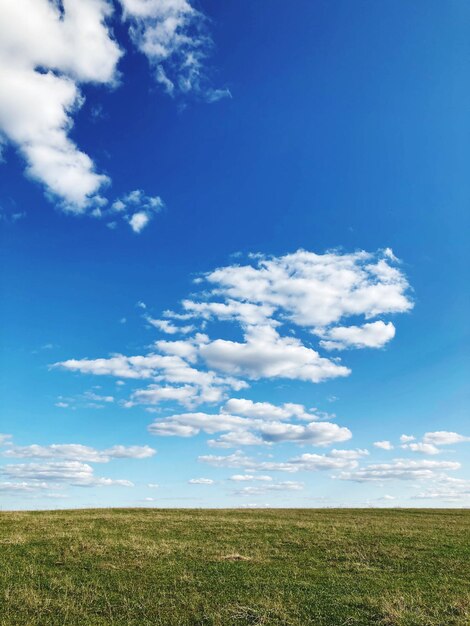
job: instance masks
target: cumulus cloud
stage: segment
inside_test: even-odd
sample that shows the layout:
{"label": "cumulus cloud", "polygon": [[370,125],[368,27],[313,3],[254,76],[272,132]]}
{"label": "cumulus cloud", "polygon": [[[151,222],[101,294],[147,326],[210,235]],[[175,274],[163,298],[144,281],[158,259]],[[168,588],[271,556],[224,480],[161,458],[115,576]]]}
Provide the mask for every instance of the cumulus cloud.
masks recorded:
{"label": "cumulus cloud", "polygon": [[320,382],[331,378],[347,376],[351,371],[347,368],[321,356],[314,350],[303,345],[300,340],[290,337],[281,337],[273,327],[269,326],[255,327],[247,331],[246,342],[242,343],[220,339],[201,345],[199,353],[210,367],[235,375],[248,377],[252,379],[269,378],[282,378],[303,380],[313,382]]}
{"label": "cumulus cloud", "polygon": [[378,441],[373,443],[373,445],[377,448],[385,450],[392,450],[394,447],[390,441],[386,440],[381,440],[383,441]]}
{"label": "cumulus cloud", "polygon": [[433,432],[426,432],[421,441],[417,442],[414,437],[409,437],[403,434],[400,440],[405,442],[401,444],[401,448],[409,450],[413,452],[421,453],[431,455],[438,455],[441,451],[440,446],[450,445],[470,441],[470,437],[465,436],[455,432],[449,431],[437,431]]}
{"label": "cumulus cloud", "polygon": [[293,418],[312,420],[317,418],[316,413],[307,412],[304,406],[300,404],[290,403],[285,403],[280,406],[267,402],[253,402],[252,400],[239,398],[230,398],[220,410],[224,413],[235,414],[245,417],[270,420],[285,420]]}
{"label": "cumulus cloud", "polygon": [[458,433],[450,431],[437,431],[433,432],[427,432],[423,437],[423,443],[429,444],[437,446],[448,445],[470,441],[470,437],[462,435]]}
{"label": "cumulus cloud", "polygon": [[[49,191],[64,202],[67,208],[82,213],[108,179],[105,175],[97,173],[93,162],[68,136],[73,123],[73,115],[83,102],[78,85],[82,83],[114,84],[116,76],[116,66],[122,52],[112,37],[106,23],[112,11],[111,4],[105,0],[84,0],[78,3],[71,0],[63,0],[62,10],[57,3],[46,0],[20,0],[13,2],[2,0],[0,6],[0,63],[3,84],[0,90],[0,128],[6,137],[17,146],[26,161],[28,174],[43,183]],[[24,21],[24,15],[28,15],[27,26]]]}
{"label": "cumulus cloud", "polygon": [[330,422],[290,423],[278,421],[269,421],[265,419],[243,417],[222,412],[218,414],[208,414],[203,412],[175,414],[165,418],[156,420],[149,426],[149,430],[153,435],[168,436],[193,436],[203,432],[210,434],[219,432],[228,431],[217,439],[207,442],[214,447],[237,447],[247,445],[258,445],[285,442],[303,443],[318,446],[327,446],[350,439],[352,435],[349,429]]}
{"label": "cumulus cloud", "polygon": [[402,434],[400,437],[400,442],[403,443],[407,443],[415,440],[416,438],[415,436],[411,435]]}
{"label": "cumulus cloud", "polygon": [[[108,358],[86,359],[69,359],[54,366],[88,374],[152,380],[148,388],[135,390],[125,406],[158,404],[166,400],[178,402],[191,409],[201,403],[217,403],[226,400],[229,391],[247,388],[251,382],[263,379],[298,380],[315,383],[350,375],[350,369],[337,358],[327,358],[308,344],[315,337],[319,337],[319,348],[322,341],[337,341],[336,348],[358,347],[379,347],[396,332],[392,323],[378,320],[358,326],[344,326],[343,318],[362,316],[366,319],[410,310],[413,306],[408,294],[409,285],[395,258],[389,250],[348,254],[329,252],[322,255],[300,250],[294,253],[280,257],[251,256],[252,265],[223,267],[198,278],[196,284],[203,290],[188,300],[183,300],[183,312],[164,311],[162,318],[144,317],[149,323],[167,334],[181,333],[189,336],[175,340],[157,340],[148,354],[129,356],[115,354]],[[230,321],[240,326],[242,340],[231,340],[193,331],[195,324],[176,325],[175,320],[184,321],[201,319],[204,324]],[[298,408],[294,405],[277,409],[271,418],[278,421],[280,413],[307,420],[316,419],[312,414],[296,415]],[[219,442],[213,441],[212,445],[236,444],[236,434],[226,434]],[[272,407],[260,405],[239,410],[255,412],[272,411]],[[307,341],[292,334],[302,330]],[[181,427],[170,427],[171,432],[182,432]],[[253,444],[258,440],[251,435],[250,440]]]}
{"label": "cumulus cloud", "polygon": [[385,323],[379,320],[371,323],[367,323],[362,326],[334,327],[324,332],[320,331],[319,333],[322,338],[320,345],[328,350],[340,350],[350,348],[381,348],[395,336],[395,328],[392,322]]}
{"label": "cumulus cloud", "polygon": [[387,249],[374,254],[362,251],[350,254],[331,252],[319,255],[302,249],[293,253],[279,257],[256,256],[252,265],[234,265],[220,268],[206,274],[204,278],[213,287],[213,294],[235,300],[274,308],[282,318],[311,329],[324,329],[348,316],[363,316],[368,319],[381,315],[408,312],[413,305],[407,294],[409,287],[407,280],[396,264],[396,260]]}
{"label": "cumulus cloud", "polygon": [[401,448],[410,450],[411,451],[430,455],[434,455],[439,454],[439,449],[434,445],[429,443],[419,442],[413,442],[409,443],[401,444]]}
{"label": "cumulus cloud", "polygon": [[[110,0],[14,0],[0,0],[0,68],[2,79],[0,90],[0,133],[15,146],[25,160],[27,174],[44,185],[48,195],[56,199],[63,208],[74,213],[88,212],[95,217],[102,217],[107,201],[102,195],[102,190],[110,181],[107,175],[99,171],[91,157],[81,150],[70,137],[75,114],[85,101],[80,87],[90,83],[116,87],[118,82],[117,64],[124,52],[113,36],[109,25],[114,16],[114,3]],[[212,89],[204,71],[204,62],[212,45],[204,16],[193,8],[187,0],[121,0],[132,40],[151,62],[157,80],[167,93],[194,93],[208,101],[214,101],[228,95],[228,91]],[[126,216],[134,232],[141,232],[161,204],[159,197],[154,197]],[[113,211],[132,201],[132,193],[113,202]],[[117,222],[111,221],[107,225],[113,229]]]}
{"label": "cumulus cloud", "polygon": [[[53,366],[86,374],[114,376],[118,378],[141,379],[152,379],[159,383],[158,388],[154,383],[146,389],[134,392],[128,405],[132,407],[134,403],[146,403],[153,404],[162,399],[180,400],[183,404],[190,405],[205,402],[217,402],[221,400],[228,389],[239,390],[247,386],[245,382],[231,377],[219,376],[212,371],[204,371],[191,366],[186,360],[175,354],[163,354],[151,353],[147,355],[128,357],[118,354],[109,358],[89,359],[71,359],[58,363]],[[161,381],[171,385],[178,391],[171,391],[168,385],[163,385],[164,390],[158,391]]]}
{"label": "cumulus cloud", "polygon": [[[182,305],[186,313],[182,314],[187,319],[194,317],[210,320],[237,321],[244,326],[263,325],[272,324],[271,317],[274,311],[274,307],[269,305],[261,304],[254,304],[249,302],[239,301],[229,298],[224,302],[202,302],[186,299],[182,301]],[[166,312],[170,316],[175,316],[174,312]]]}

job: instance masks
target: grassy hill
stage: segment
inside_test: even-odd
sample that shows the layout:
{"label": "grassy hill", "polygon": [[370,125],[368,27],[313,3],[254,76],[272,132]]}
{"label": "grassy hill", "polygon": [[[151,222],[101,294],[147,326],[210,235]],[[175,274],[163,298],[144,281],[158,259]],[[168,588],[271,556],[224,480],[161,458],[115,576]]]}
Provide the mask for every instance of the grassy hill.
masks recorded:
{"label": "grassy hill", "polygon": [[13,512],[0,514],[0,625],[136,625],[193,626],[291,625],[302,626],[399,625],[446,626],[470,624],[470,510],[87,510],[48,512]]}

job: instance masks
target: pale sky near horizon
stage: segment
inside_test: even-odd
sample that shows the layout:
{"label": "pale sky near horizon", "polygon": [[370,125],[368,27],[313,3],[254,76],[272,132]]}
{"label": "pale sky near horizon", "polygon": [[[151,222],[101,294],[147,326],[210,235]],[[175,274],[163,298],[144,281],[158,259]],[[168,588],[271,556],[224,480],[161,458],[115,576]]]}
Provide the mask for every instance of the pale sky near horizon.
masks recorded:
{"label": "pale sky near horizon", "polygon": [[465,1],[351,1],[211,0],[0,0],[0,189],[2,357],[0,439],[0,509],[124,506],[190,507],[463,506],[470,505],[469,345],[470,6]]}

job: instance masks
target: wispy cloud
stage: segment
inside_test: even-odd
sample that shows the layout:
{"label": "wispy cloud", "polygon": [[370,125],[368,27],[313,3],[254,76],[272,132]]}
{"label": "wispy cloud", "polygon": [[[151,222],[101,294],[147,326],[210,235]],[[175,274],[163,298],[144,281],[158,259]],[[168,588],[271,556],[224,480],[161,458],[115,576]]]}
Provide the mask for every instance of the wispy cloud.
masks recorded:
{"label": "wispy cloud", "polygon": [[130,24],[130,35],[138,49],[146,56],[153,70],[155,79],[169,95],[173,96],[191,93],[208,102],[213,102],[230,96],[228,89],[216,89],[212,87],[205,66],[205,62],[211,51],[213,44],[208,28],[208,19],[186,0],[121,0],[124,11],[124,17]]}

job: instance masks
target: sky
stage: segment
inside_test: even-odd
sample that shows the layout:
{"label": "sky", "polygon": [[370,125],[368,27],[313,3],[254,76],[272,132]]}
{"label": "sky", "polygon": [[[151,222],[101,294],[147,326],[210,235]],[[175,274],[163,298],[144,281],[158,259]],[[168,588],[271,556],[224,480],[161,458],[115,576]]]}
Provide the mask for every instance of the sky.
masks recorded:
{"label": "sky", "polygon": [[464,507],[470,504],[468,209],[470,198],[470,5],[460,1],[345,1],[177,0],[0,0],[0,131],[1,331],[0,506],[3,510],[90,507]]}

